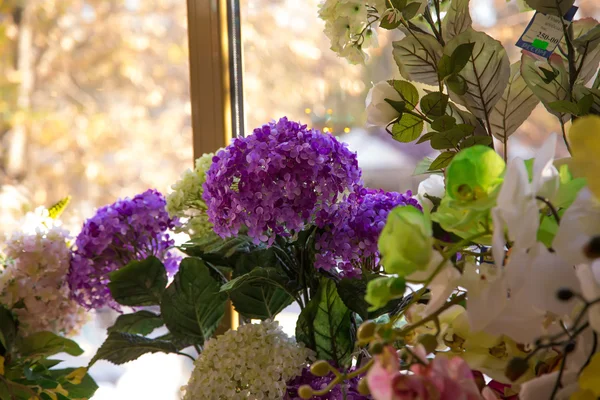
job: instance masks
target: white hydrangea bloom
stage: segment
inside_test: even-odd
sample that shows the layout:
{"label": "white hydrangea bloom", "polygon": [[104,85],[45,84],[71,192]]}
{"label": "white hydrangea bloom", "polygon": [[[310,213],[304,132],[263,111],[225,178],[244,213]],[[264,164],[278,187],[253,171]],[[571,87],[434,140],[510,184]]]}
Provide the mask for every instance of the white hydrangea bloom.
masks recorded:
{"label": "white hydrangea bloom", "polygon": [[20,331],[24,336],[41,331],[50,331],[57,334],[74,335],[87,319],[86,311],[70,298],[70,292],[66,278],[69,269],[71,253],[67,244],[69,237],[68,231],[60,227],[58,223],[39,210],[34,213],[29,213],[24,219],[22,225],[23,230],[16,232],[7,240],[3,254],[5,261],[4,269],[0,271],[0,304],[12,309],[18,318]]}
{"label": "white hydrangea bloom", "polygon": [[167,204],[166,208],[171,217],[176,217],[181,218],[183,223],[177,230],[179,232],[184,232],[192,236],[202,236],[212,231],[212,224],[210,223],[206,212],[207,206],[202,198],[203,190],[202,186],[206,180],[206,173],[212,163],[213,153],[208,153],[197,159],[193,171],[189,169],[183,173],[180,180],[175,183],[172,187],[173,192],[168,195],[166,199]]}
{"label": "white hydrangea bloom", "polygon": [[241,326],[235,331],[231,330],[222,335],[207,341],[203,351],[195,362],[195,368],[187,385],[181,390],[185,391],[184,400],[265,399],[283,399],[287,387],[286,382],[300,374],[307,361],[313,358],[313,352],[286,335],[276,321],[265,321],[259,324],[249,324]]}

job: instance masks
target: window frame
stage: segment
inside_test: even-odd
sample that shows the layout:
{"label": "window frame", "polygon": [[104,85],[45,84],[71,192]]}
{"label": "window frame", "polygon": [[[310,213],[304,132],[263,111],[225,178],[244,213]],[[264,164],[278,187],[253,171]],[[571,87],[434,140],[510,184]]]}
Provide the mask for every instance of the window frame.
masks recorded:
{"label": "window frame", "polygon": [[[189,60],[190,68],[190,92],[194,159],[228,145],[235,136],[242,136],[243,124],[242,56],[240,34],[239,0],[187,0]],[[225,315],[217,332],[223,332],[229,329],[236,329],[239,324],[239,316],[228,301]]]}

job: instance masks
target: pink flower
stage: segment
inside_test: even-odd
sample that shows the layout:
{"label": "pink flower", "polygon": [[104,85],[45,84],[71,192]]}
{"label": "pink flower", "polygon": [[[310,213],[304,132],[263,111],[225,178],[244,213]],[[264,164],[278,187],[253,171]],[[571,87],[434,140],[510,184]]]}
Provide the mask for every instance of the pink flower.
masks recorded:
{"label": "pink flower", "polygon": [[[442,355],[438,356],[426,365],[420,364],[415,364],[409,369],[413,374],[400,373],[399,368],[399,360],[395,348],[389,347],[377,357],[374,365],[370,370],[367,376],[367,380],[371,394],[374,400],[481,400],[482,398],[471,371],[465,361],[457,357],[449,358]],[[420,357],[422,362],[426,362],[425,357]]]}

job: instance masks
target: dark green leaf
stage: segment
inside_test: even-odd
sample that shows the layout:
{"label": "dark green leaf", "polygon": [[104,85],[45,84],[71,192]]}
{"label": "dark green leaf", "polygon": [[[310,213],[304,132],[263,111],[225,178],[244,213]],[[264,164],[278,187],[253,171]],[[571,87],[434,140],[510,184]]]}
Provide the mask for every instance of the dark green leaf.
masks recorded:
{"label": "dark green leaf", "polygon": [[458,75],[453,75],[446,80],[446,83],[450,91],[460,96],[466,94],[468,87],[466,81],[462,76]]}
{"label": "dark green leaf", "polygon": [[389,99],[383,99],[394,108],[400,115],[404,112],[406,104],[404,101],[396,101]]}
{"label": "dark green leaf", "polygon": [[90,366],[99,360],[106,360],[118,365],[137,359],[144,354],[160,352],[167,353],[175,353],[178,351],[172,343],[160,340],[146,338],[141,336],[118,332],[112,332],[98,350],[90,362]]}
{"label": "dark green leaf", "polygon": [[167,334],[156,337],[155,339],[169,342],[173,344],[177,349],[177,350],[181,350],[196,344],[194,341],[189,338],[182,338],[178,336],[176,336],[171,333],[167,333]]}
{"label": "dark green leaf", "polygon": [[349,366],[352,359],[351,355],[354,347],[354,342],[352,328],[351,310],[346,306],[338,294],[335,283],[330,279],[322,278],[316,296],[311,299],[299,316],[296,328],[296,339],[317,352],[317,358],[334,361],[339,366]]}
{"label": "dark green leaf", "polygon": [[421,8],[421,3],[419,2],[414,2],[407,4],[407,5],[402,11],[402,15],[406,20],[410,20],[415,17],[418,13],[420,8]]}
{"label": "dark green leaf", "polygon": [[468,138],[467,138],[463,141],[460,144],[460,148],[463,149],[474,146],[475,145],[482,145],[487,146],[491,145],[493,141],[491,136],[473,136]]}
{"label": "dark green leaf", "polygon": [[6,353],[11,351],[15,340],[17,335],[17,322],[10,311],[2,305],[0,305],[0,355],[4,355]]}
{"label": "dark green leaf", "polygon": [[141,306],[158,305],[167,283],[167,276],[165,268],[159,259],[153,256],[151,256],[146,259],[141,261],[133,261],[120,269],[109,274],[110,281],[108,286],[115,301],[122,305],[131,306]]}
{"label": "dark green leaf", "polygon": [[39,356],[48,356],[64,352],[70,355],[77,356],[81,355],[83,351],[78,345],[77,343],[71,340],[54,334],[50,332],[38,332],[27,337],[22,341],[19,347],[19,352],[23,357],[28,358]]}
{"label": "dark green leaf", "polygon": [[395,90],[399,93],[402,98],[406,103],[405,107],[409,110],[413,110],[419,102],[419,96],[418,91],[414,85],[406,81],[400,80],[391,80],[387,82],[393,86]]}
{"label": "dark green leaf", "polygon": [[579,108],[577,104],[569,101],[563,100],[559,100],[561,101],[557,101],[549,103],[548,106],[554,111],[565,114],[571,114],[577,116],[580,112]]}
{"label": "dark green leaf", "polygon": [[423,120],[413,115],[404,113],[401,119],[392,126],[392,135],[395,140],[406,143],[411,142],[415,140],[420,136],[424,126]]}
{"label": "dark green leaf", "polygon": [[439,132],[443,132],[451,129],[455,127],[456,125],[456,119],[453,117],[447,115],[443,115],[443,116],[437,118],[432,122],[431,127],[435,130]]}
{"label": "dark green leaf", "polygon": [[366,294],[367,280],[362,277],[360,279],[354,278],[344,278],[337,283],[337,290],[340,297],[346,306],[351,310],[356,313],[364,320],[368,319],[368,312],[369,304],[365,301],[364,296]]}
{"label": "dark green leaf", "polygon": [[440,81],[442,81],[453,74],[454,67],[452,64],[452,60],[450,56],[445,54],[441,57],[441,58],[438,64],[438,76]]}
{"label": "dark green leaf", "polygon": [[433,161],[429,169],[429,171],[434,171],[439,170],[448,166],[452,160],[453,158],[457,153],[455,152],[443,152]]}
{"label": "dark green leaf", "polygon": [[202,343],[212,336],[225,312],[227,297],[226,293],[220,293],[220,284],[212,277],[208,268],[203,261],[197,258],[186,258],[181,263],[180,268],[173,281],[165,291],[161,303],[161,314],[166,325],[170,332],[183,339],[188,338],[195,343]]}
{"label": "dark green leaf", "polygon": [[475,43],[463,43],[455,48],[451,55],[451,64],[453,68],[452,73],[454,75],[460,73],[465,67],[469,61],[473,53]]}
{"label": "dark green leaf", "polygon": [[453,129],[436,136],[432,138],[431,143],[432,148],[438,150],[457,148],[458,144],[467,134],[459,128],[453,128]]}
{"label": "dark green leaf", "polygon": [[445,115],[446,108],[449,100],[448,95],[438,92],[434,92],[426,95],[422,98],[420,103],[421,111],[426,115],[432,117],[439,117]]}
{"label": "dark green leaf", "polygon": [[75,368],[68,368],[66,369],[52,370],[48,372],[54,379],[62,381],[61,385],[69,394],[69,398],[74,399],[87,399],[91,398],[98,388],[97,384],[92,377],[88,374],[85,375],[79,384],[75,385],[63,379],[65,377],[75,370]]}
{"label": "dark green leaf", "polygon": [[416,143],[418,144],[431,140],[434,136],[439,135],[441,135],[441,133],[437,132],[428,132],[419,138],[419,139]]}
{"label": "dark green leaf", "polygon": [[164,322],[160,316],[148,311],[143,310],[130,314],[120,315],[112,327],[108,328],[108,333],[114,332],[118,332],[135,334],[139,334],[144,336],[149,334],[155,329],[164,325]]}
{"label": "dark green leaf", "polygon": [[221,291],[227,291],[237,311],[246,318],[261,319],[261,320],[273,318],[295,299],[287,290],[291,291],[289,278],[277,269],[268,267],[258,267],[246,274],[238,277],[230,281],[221,287]]}
{"label": "dark green leaf", "polygon": [[549,84],[559,75],[559,72],[555,70],[550,70],[546,68],[540,67],[539,66],[539,70],[543,73],[544,76],[542,80],[544,83]]}
{"label": "dark green leaf", "polygon": [[577,102],[577,106],[581,115],[585,115],[589,114],[591,109],[594,104],[594,96],[593,94],[589,94],[584,96]]}
{"label": "dark green leaf", "polygon": [[221,266],[231,266],[235,261],[235,255],[246,253],[256,248],[251,239],[243,234],[230,238],[223,239],[214,233],[197,238],[195,238],[179,247],[181,251],[190,256],[199,257],[210,263]]}

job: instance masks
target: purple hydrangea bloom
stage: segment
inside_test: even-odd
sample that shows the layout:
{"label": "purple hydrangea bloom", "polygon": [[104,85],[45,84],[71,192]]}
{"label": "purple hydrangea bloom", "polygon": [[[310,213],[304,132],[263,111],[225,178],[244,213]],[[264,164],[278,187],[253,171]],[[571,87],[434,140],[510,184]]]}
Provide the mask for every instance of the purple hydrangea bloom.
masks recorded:
{"label": "purple hydrangea bloom", "polygon": [[[298,389],[303,385],[309,385],[315,390],[322,390],[336,377],[331,373],[324,377],[318,377],[312,374],[308,367],[303,369],[302,374],[288,382],[288,387],[285,400],[302,400],[298,395]],[[373,397],[366,395],[361,395],[358,391],[358,384],[363,375],[361,375],[347,381],[343,384],[338,385],[332,389],[329,393],[323,396],[314,396],[310,399],[331,400],[369,400]]]}
{"label": "purple hydrangea bloom", "polygon": [[389,213],[394,207],[410,205],[421,208],[416,199],[412,198],[412,192],[408,191],[404,194],[393,192],[386,192],[382,190],[362,189],[358,195],[350,197],[346,203],[339,206],[337,211],[330,218],[331,223],[316,237],[316,246],[315,267],[329,271],[336,272],[345,277],[353,277],[361,275],[361,266],[371,269],[377,268],[380,260],[378,249],[378,238],[386,222]]}
{"label": "purple hydrangea bloom", "polygon": [[289,236],[316,222],[318,226],[320,216],[331,215],[331,208],[361,187],[361,171],[358,166],[357,156],[332,135],[309,129],[304,125],[283,118],[254,130],[252,135],[245,138],[238,138],[225,149],[217,153],[207,174],[203,197],[207,204],[209,219],[214,225],[215,232],[223,237],[235,236],[243,225],[248,228],[248,235],[258,242],[272,243],[276,235]]}
{"label": "purple hydrangea bloom", "polygon": [[107,286],[109,273],[116,270],[134,260],[142,260],[152,255],[160,259],[171,276],[177,269],[180,258],[168,250],[174,243],[167,231],[175,227],[178,221],[170,218],[165,208],[166,202],[162,194],[155,190],[149,190],[131,199],[127,198],[118,201],[111,205],[100,208],[93,217],[87,220],[76,240],[68,277],[68,281],[74,298],[83,306],[89,309],[109,306],[119,310],[118,305],[112,298]]}

